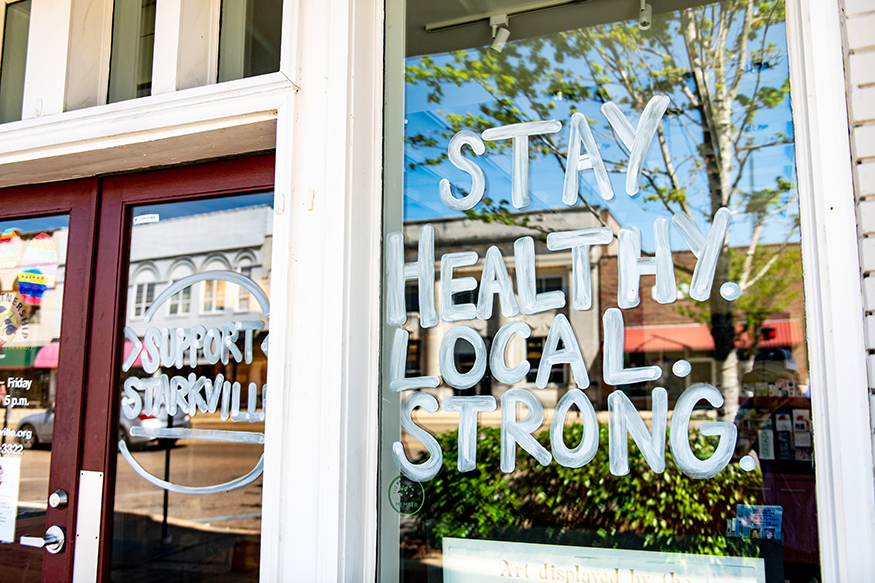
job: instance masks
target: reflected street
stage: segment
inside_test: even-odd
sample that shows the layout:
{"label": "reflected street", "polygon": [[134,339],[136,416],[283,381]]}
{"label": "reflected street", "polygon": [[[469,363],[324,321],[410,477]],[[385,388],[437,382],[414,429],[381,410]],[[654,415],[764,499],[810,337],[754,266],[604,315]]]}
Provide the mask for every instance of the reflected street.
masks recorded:
{"label": "reflected street", "polygon": [[[234,492],[232,496],[224,495],[193,496],[169,493],[169,519],[171,523],[215,530],[247,531],[256,534],[260,531],[261,477],[252,484]],[[262,445],[221,443],[181,440],[171,450],[171,481],[178,484],[193,485],[207,485],[225,482],[245,474],[256,465],[262,452]],[[157,520],[161,520],[164,491],[152,485],[134,473],[131,467],[118,455],[118,475],[115,507],[117,511],[148,515]],[[45,494],[48,490],[47,478],[24,477],[20,486],[20,499],[23,505],[39,508],[46,505]],[[51,452],[47,449],[26,450],[22,458],[22,476],[47,476]],[[136,460],[154,476],[164,477],[165,449],[151,447],[132,452]],[[209,428],[213,423],[204,416],[196,427]],[[263,431],[263,424],[247,424],[246,430]],[[228,425],[216,419],[216,424]],[[234,455],[229,455],[232,448]]]}

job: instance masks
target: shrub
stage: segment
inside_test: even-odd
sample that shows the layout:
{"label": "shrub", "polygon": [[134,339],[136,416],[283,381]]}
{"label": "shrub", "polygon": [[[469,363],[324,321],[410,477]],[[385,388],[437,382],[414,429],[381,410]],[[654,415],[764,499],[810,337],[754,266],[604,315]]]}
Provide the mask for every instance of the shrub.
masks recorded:
{"label": "shrub", "polygon": [[[500,429],[481,428],[478,443],[476,470],[461,474],[456,467],[458,431],[452,431],[436,436],[444,453],[443,467],[435,478],[423,485],[426,491],[424,507],[416,517],[420,527],[427,527],[432,544],[439,545],[441,537],[508,538],[519,540],[528,536],[541,542],[561,542],[605,547],[626,546],[724,555],[728,544],[740,544],[739,539],[725,539],[727,519],[736,517],[736,505],[762,503],[761,474],[757,471],[747,473],[732,463],[712,479],[698,480],[685,476],[673,463],[670,451],[666,452],[666,470],[661,475],[652,471],[630,439],[629,475],[618,477],[610,473],[607,448],[608,432],[606,425],[600,425],[600,447],[594,459],[582,468],[566,468],[554,462],[543,467],[526,452],[517,447],[517,467],[511,475],[500,471]],[[703,460],[713,454],[714,444],[695,430],[690,436],[693,451]],[[571,446],[581,441],[583,427],[579,423],[565,427],[565,442]],[[549,431],[537,435],[538,440],[549,449]]]}

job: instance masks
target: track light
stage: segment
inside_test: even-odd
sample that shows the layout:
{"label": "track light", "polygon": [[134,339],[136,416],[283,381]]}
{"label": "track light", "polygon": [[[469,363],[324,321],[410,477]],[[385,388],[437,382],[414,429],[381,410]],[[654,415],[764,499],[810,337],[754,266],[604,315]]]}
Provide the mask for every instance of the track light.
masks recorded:
{"label": "track light", "polygon": [[640,6],[639,19],[639,26],[638,24],[640,30],[649,30],[651,26],[652,18],[652,6],[646,3],[646,0],[641,0]]}
{"label": "track light", "polygon": [[502,52],[503,49],[509,38],[510,34],[508,26],[508,16],[505,14],[490,17],[489,22],[492,29],[492,33],[493,41],[490,47],[490,49],[498,53]]}

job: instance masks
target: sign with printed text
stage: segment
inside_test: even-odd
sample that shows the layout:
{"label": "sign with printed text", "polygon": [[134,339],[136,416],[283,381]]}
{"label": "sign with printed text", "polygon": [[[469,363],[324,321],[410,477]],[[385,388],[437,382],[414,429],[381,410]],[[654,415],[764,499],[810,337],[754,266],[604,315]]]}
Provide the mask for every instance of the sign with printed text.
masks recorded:
{"label": "sign with printed text", "polygon": [[505,582],[510,580],[575,583],[765,583],[765,565],[763,559],[577,547],[449,538],[443,538],[443,575],[445,583]]}
{"label": "sign with printed text", "polygon": [[20,478],[20,457],[15,456],[0,457],[0,543],[14,543]]}

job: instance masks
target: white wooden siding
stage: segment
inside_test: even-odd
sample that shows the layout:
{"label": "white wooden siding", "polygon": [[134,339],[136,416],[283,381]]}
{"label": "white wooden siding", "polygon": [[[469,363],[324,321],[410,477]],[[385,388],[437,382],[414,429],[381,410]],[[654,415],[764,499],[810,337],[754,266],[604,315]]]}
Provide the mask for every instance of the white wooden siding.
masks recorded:
{"label": "white wooden siding", "polygon": [[870,416],[873,421],[873,436],[875,436],[875,3],[871,0],[841,0],[840,5],[844,12],[845,52],[845,63],[848,88],[848,110],[851,139],[859,234],[866,324],[866,341],[869,352],[869,368]]}

